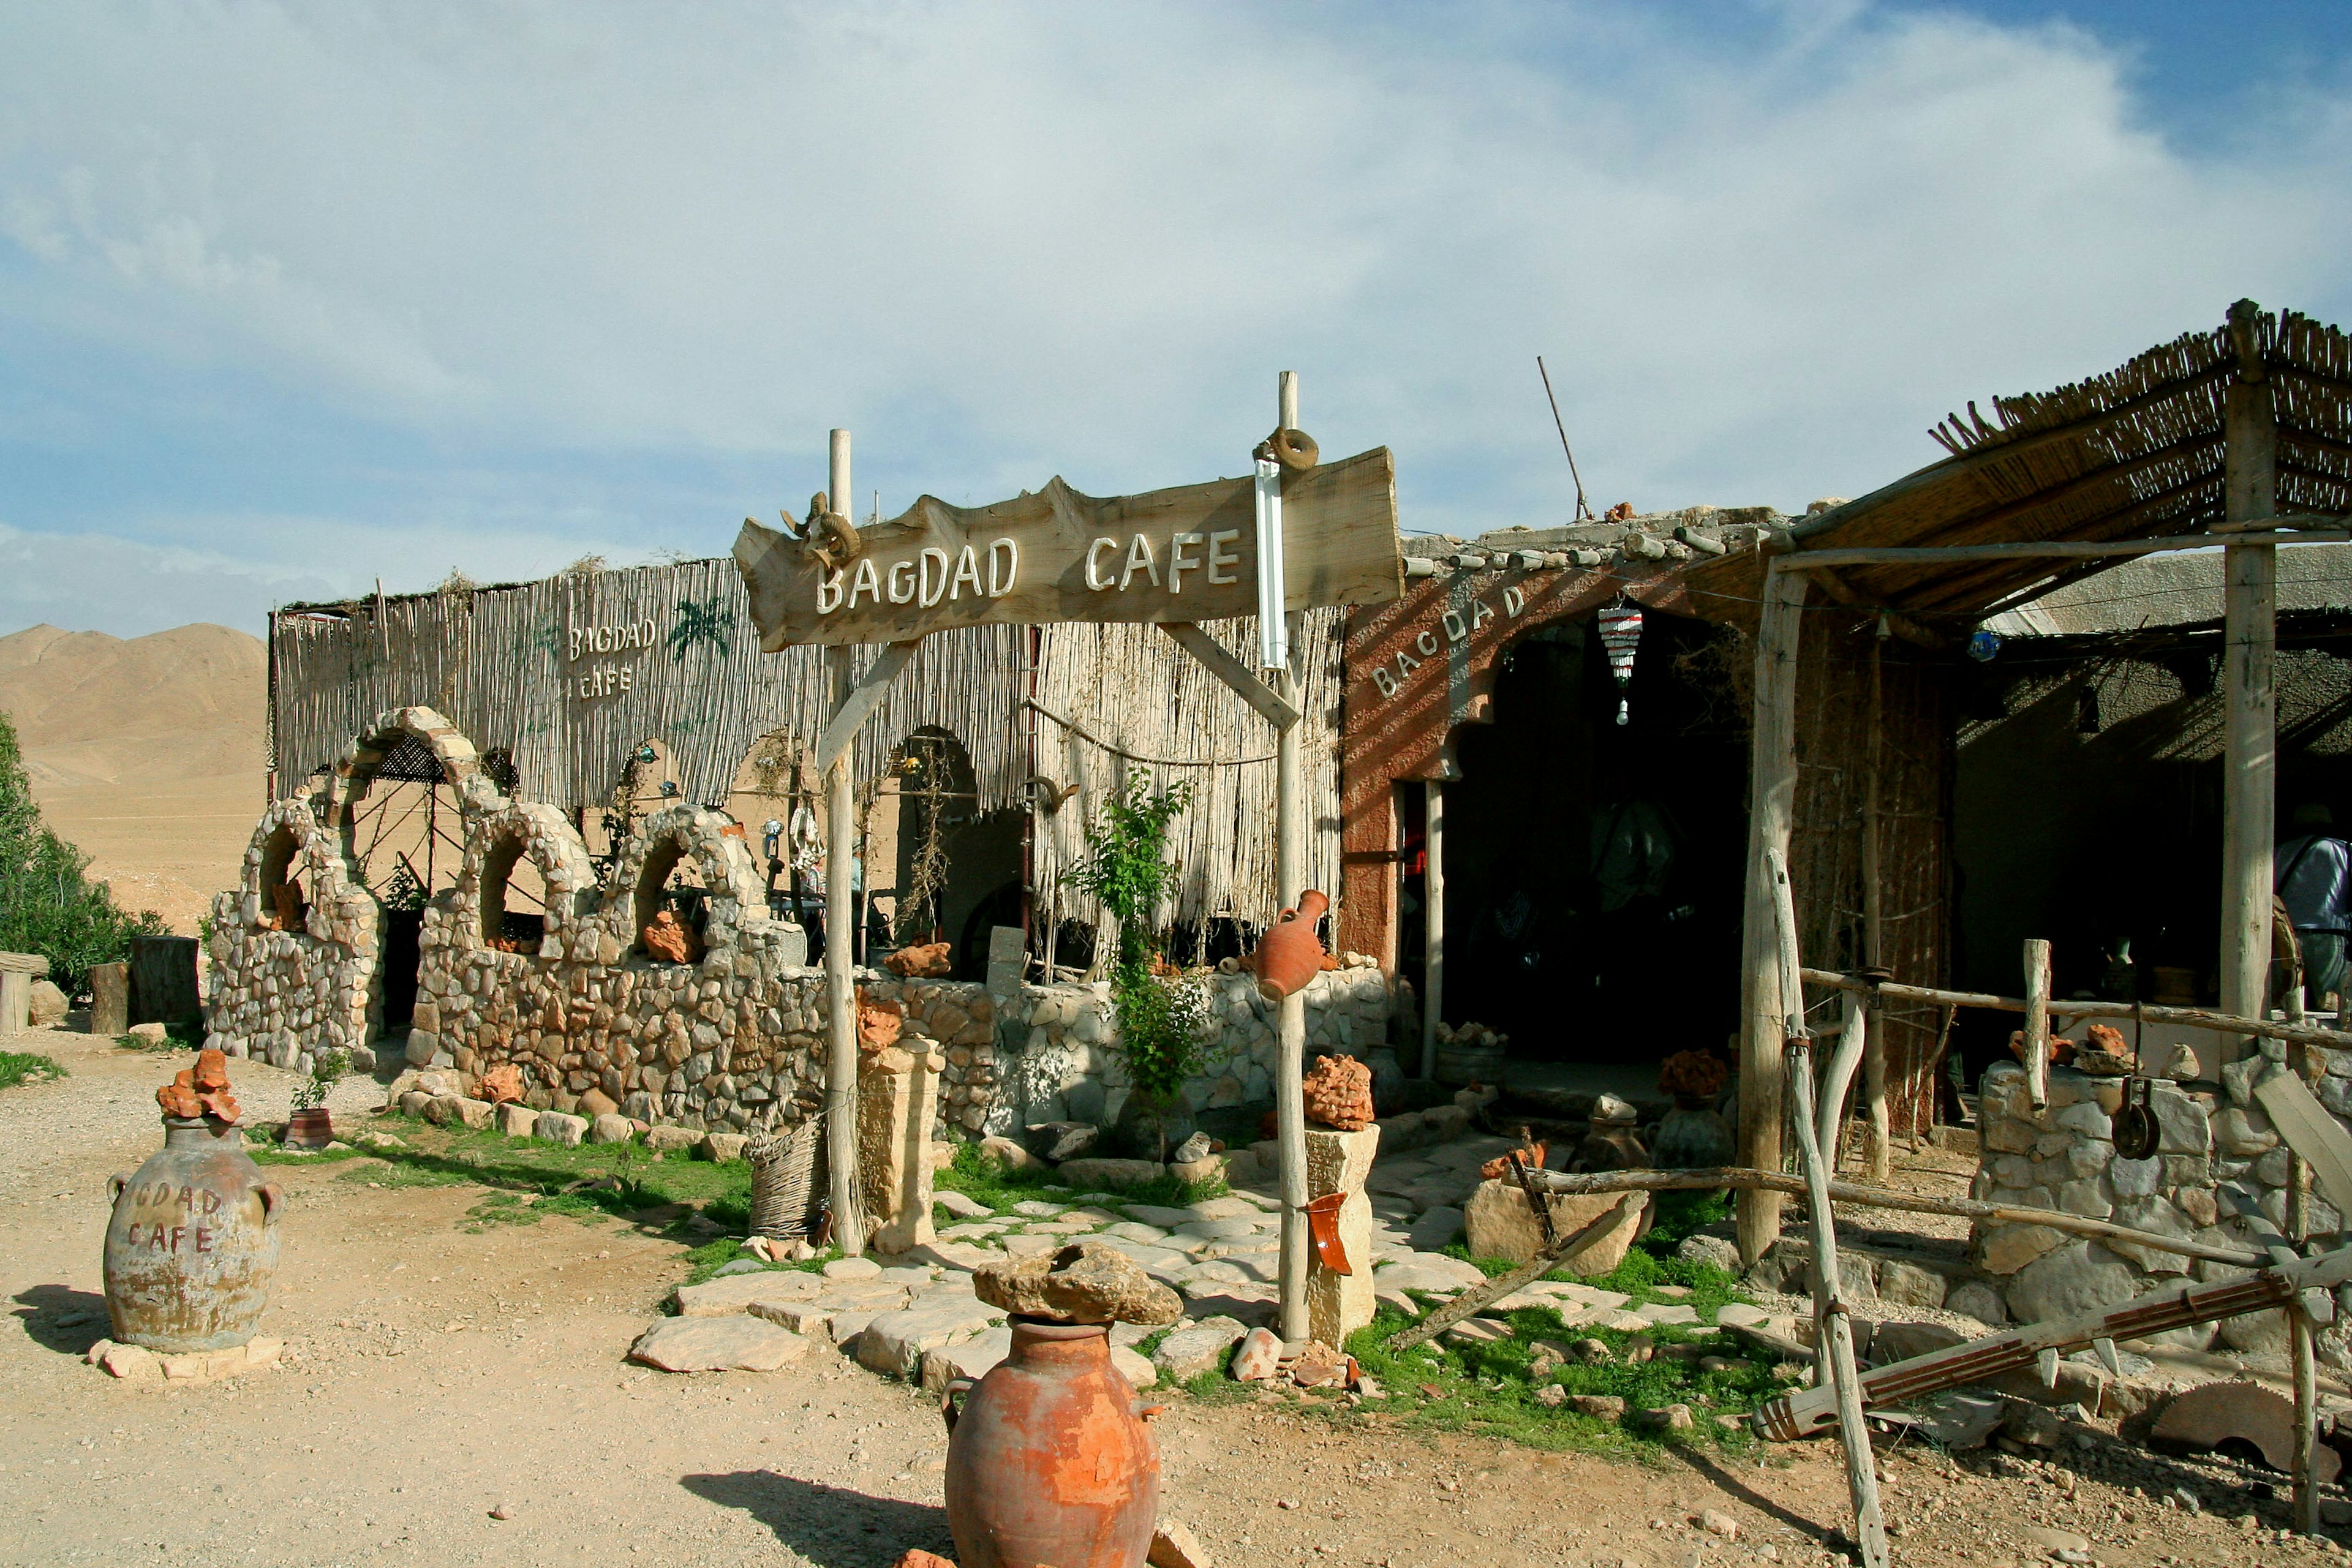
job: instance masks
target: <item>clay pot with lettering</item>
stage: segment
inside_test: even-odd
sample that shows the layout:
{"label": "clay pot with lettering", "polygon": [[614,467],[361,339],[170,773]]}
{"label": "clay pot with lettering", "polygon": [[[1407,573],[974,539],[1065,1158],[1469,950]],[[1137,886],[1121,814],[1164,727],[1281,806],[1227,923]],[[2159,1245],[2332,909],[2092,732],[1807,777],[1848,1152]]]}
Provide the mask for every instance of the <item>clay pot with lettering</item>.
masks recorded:
{"label": "clay pot with lettering", "polygon": [[1010,1354],[976,1384],[959,1378],[949,1384],[941,1406],[950,1434],[944,1486],[946,1505],[960,1568],[1143,1568],[1154,1534],[1160,1465],[1144,1409],[1111,1361],[1107,1324],[1065,1324],[1014,1316]]}
{"label": "clay pot with lettering", "polygon": [[1325,953],[1316,928],[1329,906],[1328,898],[1318,889],[1303,891],[1297,909],[1282,910],[1276,923],[1267,930],[1249,962],[1259,978],[1258,991],[1266,1001],[1277,1003],[1303,989],[1322,968]]}
{"label": "clay pot with lettering", "polygon": [[250,1340],[267,1306],[277,1258],[282,1194],[244,1153],[241,1130],[216,1119],[166,1116],[164,1146],[132,1174],[110,1178],[114,1205],[102,1254],[104,1288],[115,1341],[168,1353],[234,1349]]}

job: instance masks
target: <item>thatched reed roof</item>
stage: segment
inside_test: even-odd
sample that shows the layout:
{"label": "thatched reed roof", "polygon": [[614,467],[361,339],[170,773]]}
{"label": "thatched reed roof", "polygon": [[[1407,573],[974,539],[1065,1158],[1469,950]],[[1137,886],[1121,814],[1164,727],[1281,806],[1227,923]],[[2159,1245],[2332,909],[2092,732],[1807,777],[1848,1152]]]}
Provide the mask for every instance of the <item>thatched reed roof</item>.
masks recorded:
{"label": "thatched reed roof", "polygon": [[[2222,517],[2223,400],[2242,370],[2273,385],[2277,425],[2277,504],[2281,514],[2352,512],[2352,337],[2296,313],[2269,314],[2245,301],[2221,324],[2150,349],[2112,372],[2044,394],[1996,399],[1991,421],[1972,403],[1931,431],[1953,456],[1866,495],[1809,518],[1790,531],[1797,549],[2115,540],[2202,532]],[[1928,625],[1969,623],[2116,564],[2114,558],[2084,561],[2029,560],[1846,566],[1837,574],[1854,603],[1900,610]],[[1693,590],[1751,596],[1763,563],[1737,555],[1693,572]]]}

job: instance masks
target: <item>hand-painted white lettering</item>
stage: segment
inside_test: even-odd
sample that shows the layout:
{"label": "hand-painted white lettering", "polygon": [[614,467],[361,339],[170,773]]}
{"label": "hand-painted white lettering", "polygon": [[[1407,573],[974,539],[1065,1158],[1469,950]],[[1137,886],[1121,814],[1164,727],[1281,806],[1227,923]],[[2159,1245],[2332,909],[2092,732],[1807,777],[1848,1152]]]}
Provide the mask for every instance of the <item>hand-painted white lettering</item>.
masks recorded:
{"label": "hand-painted white lettering", "polygon": [[845,593],[845,574],[837,570],[821,578],[817,587],[816,608],[820,615],[829,615],[840,608]]}
{"label": "hand-painted white lettering", "polygon": [[1496,612],[1483,600],[1475,602],[1469,627],[1470,631],[1475,633],[1483,621],[1489,618],[1495,618]]}
{"label": "hand-painted white lettering", "polygon": [[960,552],[949,595],[951,601],[960,597],[962,585],[969,581],[976,597],[982,596],[983,593],[977,556],[972,547],[967,543]]}
{"label": "hand-painted white lettering", "polygon": [[1181,531],[1172,536],[1168,555],[1168,587],[1171,595],[1181,594],[1181,574],[1187,570],[1201,571],[1201,563],[1195,559],[1188,559],[1185,552],[1188,546],[1198,546],[1205,543],[1205,535],[1198,531]]}
{"label": "hand-painted white lettering", "polygon": [[1139,570],[1145,574],[1153,586],[1159,586],[1160,582],[1158,567],[1150,544],[1145,535],[1139,532],[1132,536],[1118,585],[1121,592],[1125,591]]}
{"label": "hand-painted white lettering", "polygon": [[988,597],[1001,597],[1011,592],[1016,583],[1019,565],[1019,551],[1017,542],[1009,537],[1001,537],[992,542],[988,548]]}
{"label": "hand-painted white lettering", "polygon": [[854,609],[861,594],[869,595],[877,606],[882,601],[882,597],[879,575],[874,557],[866,556],[859,560],[848,596],[848,605]]}
{"label": "hand-painted white lettering", "polygon": [[1515,585],[1505,589],[1505,608],[1509,616],[1515,617],[1522,612],[1525,606],[1525,595],[1519,587]]}
{"label": "hand-painted white lettering", "polygon": [[1425,629],[1416,637],[1416,646],[1425,657],[1435,657],[1440,650],[1440,646],[1434,634]]}
{"label": "hand-painted white lettering", "polygon": [[1370,672],[1373,682],[1383,699],[1394,697],[1401,688],[1398,679],[1389,671],[1385,666],[1374,666]]}
{"label": "hand-painted white lettering", "polygon": [[1468,634],[1468,627],[1458,612],[1449,609],[1443,614],[1442,620],[1448,641],[1457,642],[1464,639]]}
{"label": "hand-painted white lettering", "polygon": [[948,591],[950,577],[950,557],[944,550],[937,547],[925,547],[919,552],[919,601],[920,607],[930,608],[940,603]]}
{"label": "hand-painted white lettering", "polygon": [[916,592],[916,563],[909,561],[902,560],[892,563],[887,575],[888,597],[890,603],[903,605],[913,601]]}

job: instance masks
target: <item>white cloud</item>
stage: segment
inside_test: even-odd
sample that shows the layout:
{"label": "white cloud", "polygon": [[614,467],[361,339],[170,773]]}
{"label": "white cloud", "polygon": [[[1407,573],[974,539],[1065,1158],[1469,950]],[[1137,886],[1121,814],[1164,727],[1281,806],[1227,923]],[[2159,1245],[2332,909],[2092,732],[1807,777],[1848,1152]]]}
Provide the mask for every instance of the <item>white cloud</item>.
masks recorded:
{"label": "white cloud", "polygon": [[[1591,6],[1399,11],[1205,7],[698,6],[689,15],[574,1],[549,5],[20,7],[0,73],[0,310],[277,382],[430,444],[446,432],[519,447],[777,455],[780,497],[813,489],[825,426],[859,431],[861,489],[989,500],[1057,472],[1101,492],[1235,470],[1269,420],[1273,371],[1303,372],[1307,425],[1332,452],[1394,446],[1409,526],[1476,528],[1557,517],[1569,491],[1530,360],[1547,353],[1594,499],[1650,506],[1852,494],[1937,457],[1923,429],[1961,400],[2070,381],[2220,314],[2240,294],[2324,312],[2348,307],[2346,104],[2306,90],[2228,150],[2185,152],[2150,126],[2114,58],[2080,34],[1837,5],[1793,5],[1745,42],[1694,34],[1706,13]],[[410,554],[406,534],[352,520],[353,562]],[[578,552],[518,522],[510,552]]]}

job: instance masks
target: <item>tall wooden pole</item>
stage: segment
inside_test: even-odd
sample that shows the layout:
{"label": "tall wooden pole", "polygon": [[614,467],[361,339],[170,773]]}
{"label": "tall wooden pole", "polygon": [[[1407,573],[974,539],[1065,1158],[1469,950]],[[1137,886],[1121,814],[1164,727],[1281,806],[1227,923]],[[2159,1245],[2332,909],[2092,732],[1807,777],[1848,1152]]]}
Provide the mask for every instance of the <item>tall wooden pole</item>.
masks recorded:
{"label": "tall wooden pole", "polygon": [[1423,1004],[1422,1078],[1433,1080],[1436,1071],[1437,1033],[1444,1000],[1444,784],[1433,778],[1425,784],[1424,972]]}
{"label": "tall wooden pole", "polygon": [[[1280,1331],[1285,1342],[1302,1342],[1309,1336],[1307,1306],[1308,1235],[1303,1085],[1305,1037],[1305,998],[1302,991],[1286,996],[1280,1005],[1276,1087],[1282,1207],[1279,1280]],[[1276,882],[1280,906],[1295,909],[1303,889],[1303,790],[1299,724],[1295,718],[1277,731]],[[1278,422],[1281,428],[1297,428],[1297,380],[1294,372],[1282,372],[1278,381]],[[1296,675],[1295,663],[1276,673],[1276,691],[1296,710],[1302,687]],[[1295,634],[1288,642],[1295,651],[1303,645]]]}
{"label": "tall wooden pole", "polygon": [[[1880,616],[1871,651],[1867,756],[1865,777],[1863,856],[1864,963],[1875,970],[1885,963],[1883,826],[1882,799],[1884,756],[1883,654],[1892,631],[1887,617]],[[1887,1099],[1884,1013],[1873,1001],[1864,1018],[1864,1099],[1867,1120],[1867,1165],[1872,1180],[1885,1182],[1891,1176],[1891,1123]],[[1828,1152],[1833,1167],[1838,1160],[1838,1143],[1833,1141]]]}
{"label": "tall wooden pole", "polygon": [[[856,1189],[856,1038],[852,940],[856,904],[851,891],[856,819],[850,750],[845,750],[826,774],[827,831],[825,921],[825,974],[828,1033],[825,1136],[833,1237],[845,1257],[863,1253],[865,1226]],[[834,511],[846,509],[851,484],[851,435],[845,428],[831,431],[828,505]],[[846,707],[851,690],[851,647],[840,645],[825,649],[834,714]]]}
{"label": "tall wooden pole", "polygon": [[[2225,731],[2221,984],[2221,1011],[2257,1018],[2267,1017],[2275,800],[2275,548],[2268,543],[2232,543],[2225,549]],[[2224,520],[2246,522],[2275,513],[2276,458],[2273,400],[2257,342],[2259,310],[2250,300],[2231,306],[2229,327],[2241,362],[2224,406]],[[2243,1053],[2243,1040],[2223,1039],[2221,1049],[2228,1060]]]}
{"label": "tall wooden pole", "polygon": [[[1776,1172],[1782,1164],[1782,1131],[1788,1114],[1783,1061],[1784,1021],[1771,860],[1786,857],[1790,837],[1797,777],[1795,708],[1801,621],[1809,580],[1801,573],[1785,571],[1777,558],[1768,569],[1759,619],[1751,733],[1751,795],[1747,898],[1743,931],[1743,1000],[1739,1093],[1739,1143],[1744,1165]],[[1736,1199],[1736,1234],[1744,1260],[1752,1263],[1779,1237],[1781,1195],[1751,1189]]]}

